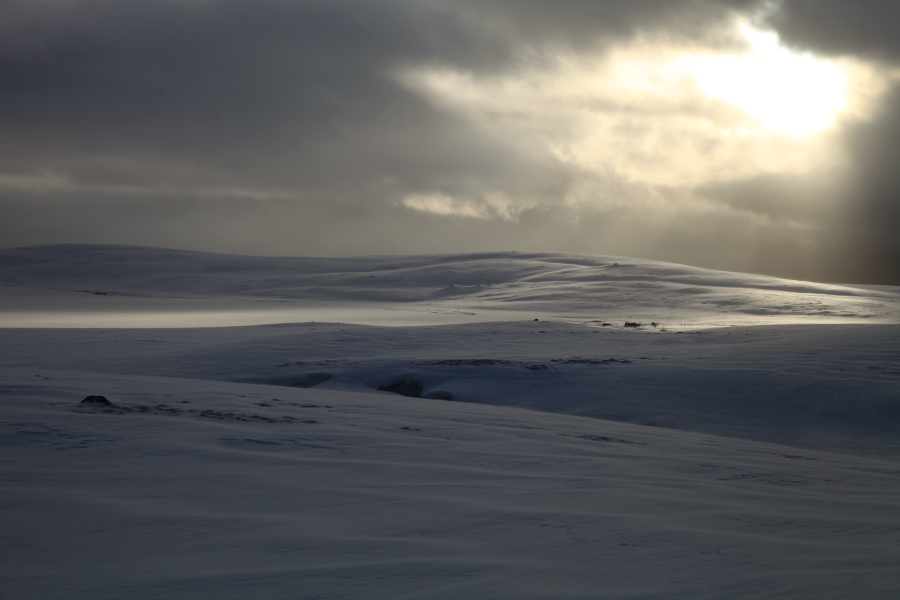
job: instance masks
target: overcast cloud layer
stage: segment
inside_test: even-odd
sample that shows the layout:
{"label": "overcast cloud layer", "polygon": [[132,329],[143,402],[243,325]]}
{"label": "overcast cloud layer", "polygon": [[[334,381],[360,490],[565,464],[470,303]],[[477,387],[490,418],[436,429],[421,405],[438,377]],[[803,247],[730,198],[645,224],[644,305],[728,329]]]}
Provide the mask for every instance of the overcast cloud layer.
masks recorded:
{"label": "overcast cloud layer", "polygon": [[[6,246],[67,242],[124,243],[256,254],[331,255],[523,250],[612,253],[816,280],[900,284],[900,36],[900,9],[894,1],[854,3],[836,0],[782,2],[722,1],[322,0],[172,0],[168,1],[10,0],[0,4],[0,238]],[[768,57],[759,69],[764,82],[768,64],[786,65],[783,77],[761,85],[743,74],[726,89],[721,84],[749,52]],[[830,72],[847,74],[847,105],[829,109]],[[792,79],[819,72],[823,87],[806,101]],[[742,39],[740,24],[762,34]]]}

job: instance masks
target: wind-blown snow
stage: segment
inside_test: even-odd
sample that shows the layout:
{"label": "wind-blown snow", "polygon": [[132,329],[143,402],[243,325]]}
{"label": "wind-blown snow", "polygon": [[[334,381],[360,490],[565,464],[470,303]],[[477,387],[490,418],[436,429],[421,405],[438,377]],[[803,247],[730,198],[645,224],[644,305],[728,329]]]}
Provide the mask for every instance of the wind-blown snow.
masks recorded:
{"label": "wind-blown snow", "polygon": [[[897,289],[812,284],[629,259],[552,254],[308,259],[237,257],[130,247],[59,246],[0,250],[0,363],[1,523],[0,597],[55,598],[759,598],[896,598],[900,593],[897,560],[900,527],[900,332]],[[113,405],[78,404],[91,394],[103,394]]]}
{"label": "wind-blown snow", "polygon": [[123,246],[62,246],[0,250],[0,283],[4,284],[0,305],[0,325],[8,327],[185,327],[319,321],[382,325],[433,324],[537,318],[577,322],[597,320],[661,322],[668,327],[797,323],[900,322],[900,291],[896,288],[828,285],[709,270],[646,260],[584,255],[503,253],[439,256],[331,258],[274,258],[235,256]]}

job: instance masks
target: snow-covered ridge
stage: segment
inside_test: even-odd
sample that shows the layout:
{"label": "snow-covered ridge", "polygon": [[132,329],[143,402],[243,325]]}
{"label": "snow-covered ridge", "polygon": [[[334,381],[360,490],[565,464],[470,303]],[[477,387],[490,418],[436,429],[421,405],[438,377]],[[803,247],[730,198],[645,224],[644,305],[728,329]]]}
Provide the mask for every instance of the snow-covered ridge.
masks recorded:
{"label": "snow-covered ridge", "polygon": [[613,257],[521,253],[336,259],[260,258],[111,246],[55,246],[0,251],[0,519],[5,527],[0,556],[0,597],[108,600],[123,598],[635,598],[898,598],[896,551],[900,501],[900,332],[897,289],[822,285]]}
{"label": "snow-covered ridge", "polygon": [[3,326],[39,325],[34,312],[64,309],[83,312],[130,313],[228,312],[224,321],[151,323],[158,326],[246,324],[324,320],[316,310],[326,303],[341,322],[410,324],[521,319],[528,316],[570,322],[656,322],[666,327],[829,322],[900,322],[900,288],[822,284],[711,270],[642,259],[572,254],[515,252],[444,255],[326,258],[252,257],[126,246],[58,245],[0,250],[1,309],[18,313],[19,324],[7,314]]}

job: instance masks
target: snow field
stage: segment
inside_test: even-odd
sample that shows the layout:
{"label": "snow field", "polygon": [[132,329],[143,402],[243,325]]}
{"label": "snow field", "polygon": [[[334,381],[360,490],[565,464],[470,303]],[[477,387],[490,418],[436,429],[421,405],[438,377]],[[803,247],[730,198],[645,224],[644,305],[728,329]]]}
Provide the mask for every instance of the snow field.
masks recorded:
{"label": "snow field", "polygon": [[[900,288],[800,282],[619,257],[516,253],[332,259],[242,257],[135,247],[66,245],[0,250],[0,597],[37,599],[192,598],[895,598],[900,596]],[[112,405],[80,403],[99,393]]]}
{"label": "snow field", "polygon": [[[3,371],[4,596],[40,598],[337,597],[392,598],[795,597],[894,597],[900,591],[896,575],[898,472],[896,463],[683,432],[516,409],[373,394],[160,378],[49,371],[40,379],[27,370]],[[80,407],[78,399],[101,388],[108,393],[112,408]]]}

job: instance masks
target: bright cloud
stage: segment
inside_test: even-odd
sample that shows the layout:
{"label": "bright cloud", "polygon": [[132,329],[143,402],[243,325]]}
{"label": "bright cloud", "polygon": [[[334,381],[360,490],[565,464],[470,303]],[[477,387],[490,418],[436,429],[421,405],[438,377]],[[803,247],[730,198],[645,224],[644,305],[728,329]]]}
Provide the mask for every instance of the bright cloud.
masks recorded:
{"label": "bright cloud", "polygon": [[413,194],[406,197],[402,200],[403,205],[417,211],[446,216],[454,216],[481,219],[487,219],[493,217],[499,217],[505,220],[514,221],[521,210],[530,206],[529,204],[514,203],[503,193],[496,192],[484,194],[478,201],[456,197],[442,193]]}
{"label": "bright cloud", "polygon": [[462,200],[440,193],[410,195],[404,199],[402,204],[416,211],[446,216],[455,216],[482,219],[486,219],[492,216],[485,205],[477,204],[467,200]]}
{"label": "bright cloud", "polygon": [[819,59],[807,53],[799,54],[781,46],[776,33],[756,30],[743,24],[739,29],[750,45],[748,53],[727,55],[703,54],[684,57],[675,63],[695,77],[701,90],[711,97],[724,101],[744,110],[768,131],[802,137],[827,130],[833,125],[837,115],[848,108],[849,69],[836,63]]}
{"label": "bright cloud", "polygon": [[739,180],[762,175],[794,175],[843,165],[847,160],[834,127],[843,112],[862,117],[885,85],[873,69],[860,62],[831,62],[782,47],[776,35],[735,22],[733,33],[735,51],[725,52],[642,38],[599,55],[551,52],[501,75],[484,75],[466,71],[435,67],[404,69],[397,79],[441,108],[462,115],[493,137],[517,146],[540,145],[562,161],[586,172],[615,173],[626,180],[657,186],[691,186],[713,181]]}

